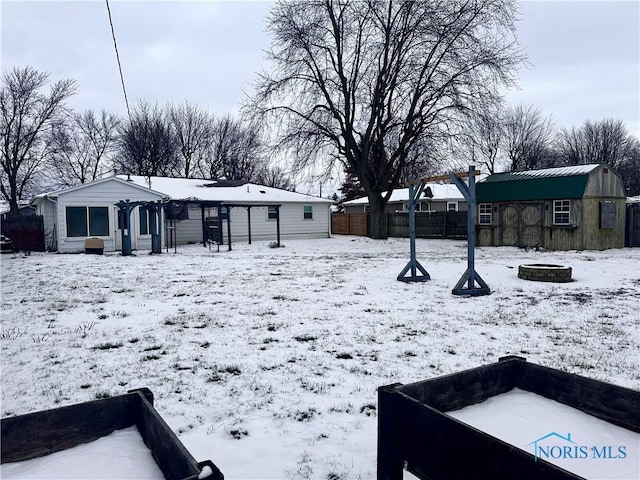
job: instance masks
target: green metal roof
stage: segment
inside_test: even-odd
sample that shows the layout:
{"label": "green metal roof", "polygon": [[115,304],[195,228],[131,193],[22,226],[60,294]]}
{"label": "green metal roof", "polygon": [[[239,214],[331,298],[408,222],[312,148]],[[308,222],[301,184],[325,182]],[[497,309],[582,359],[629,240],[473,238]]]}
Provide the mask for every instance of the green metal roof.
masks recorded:
{"label": "green metal roof", "polygon": [[590,175],[597,169],[603,165],[593,164],[530,171],[501,173],[491,175],[476,184],[476,191],[477,201],[484,203],[506,201],[518,201],[564,199],[582,198]]}

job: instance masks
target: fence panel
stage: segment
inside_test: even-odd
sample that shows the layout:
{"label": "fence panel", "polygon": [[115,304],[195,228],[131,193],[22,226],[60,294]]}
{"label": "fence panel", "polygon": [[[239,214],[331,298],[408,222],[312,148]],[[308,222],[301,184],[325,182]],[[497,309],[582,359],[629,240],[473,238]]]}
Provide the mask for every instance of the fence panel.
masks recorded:
{"label": "fence panel", "polygon": [[336,234],[348,235],[367,236],[367,213],[361,214],[332,214],[332,233]]}
{"label": "fence panel", "polygon": [[33,215],[14,215],[4,214],[0,222],[1,224],[1,233],[12,240],[16,250],[29,251],[45,251],[45,241],[43,216]]}
{"label": "fence panel", "polygon": [[[416,212],[416,237],[421,238],[466,238],[467,230],[467,212]],[[409,237],[409,216],[408,212],[389,213],[389,236],[394,237]]]}

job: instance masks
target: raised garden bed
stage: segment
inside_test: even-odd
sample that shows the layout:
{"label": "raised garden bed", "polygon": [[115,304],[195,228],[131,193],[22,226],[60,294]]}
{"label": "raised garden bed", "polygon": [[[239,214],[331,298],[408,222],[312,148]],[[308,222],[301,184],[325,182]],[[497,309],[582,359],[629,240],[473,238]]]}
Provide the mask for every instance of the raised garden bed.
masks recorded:
{"label": "raised garden bed", "polygon": [[405,385],[399,384],[380,387],[378,393],[378,480],[401,480],[403,467],[421,479],[435,480],[440,479],[508,479],[531,480],[535,479],[562,480],[583,478],[526,451],[467,424],[446,413],[479,403],[517,388],[540,395],[632,432],[640,433],[640,392],[530,363],[519,357],[505,357],[496,363],[450,375]]}
{"label": "raised garden bed", "polygon": [[1,463],[20,462],[62,451],[106,437],[116,431],[135,426],[166,480],[195,480],[199,478],[206,478],[212,480],[223,480],[223,474],[210,460],[197,463],[153,407],[153,393],[144,387],[126,394],[64,407],[1,419]]}

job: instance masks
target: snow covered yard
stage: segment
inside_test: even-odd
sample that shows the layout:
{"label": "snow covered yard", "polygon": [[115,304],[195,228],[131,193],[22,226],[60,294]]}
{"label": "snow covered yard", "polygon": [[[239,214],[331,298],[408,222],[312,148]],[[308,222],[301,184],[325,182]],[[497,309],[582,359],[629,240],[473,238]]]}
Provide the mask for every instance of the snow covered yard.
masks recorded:
{"label": "snow covered yard", "polygon": [[[33,254],[29,257],[2,256],[2,328],[0,338],[2,377],[2,417],[115,395],[145,385],[155,393],[155,406],[197,460],[212,459],[228,478],[375,478],[376,454],[376,387],[396,382],[407,383],[496,361],[505,354],[519,354],[534,362],[640,390],[640,250],[624,249],[599,252],[536,252],[507,247],[476,249],[476,268],[493,292],[488,297],[460,298],[450,292],[466,268],[466,242],[418,239],[418,258],[433,280],[409,285],[395,279],[408,260],[408,239],[375,240],[337,236],[330,239],[284,242],[285,248],[271,249],[265,244],[234,244],[234,251],[216,253],[199,246],[180,247],[177,254],[123,256]],[[516,278],[519,263],[552,263],[572,266],[574,282],[563,284],[530,282]]]}

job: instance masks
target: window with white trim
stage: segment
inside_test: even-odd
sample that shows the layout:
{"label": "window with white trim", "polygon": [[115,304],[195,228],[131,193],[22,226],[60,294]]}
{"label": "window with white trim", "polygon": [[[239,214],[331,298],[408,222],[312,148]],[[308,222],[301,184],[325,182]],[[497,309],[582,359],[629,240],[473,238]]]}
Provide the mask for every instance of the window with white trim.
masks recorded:
{"label": "window with white trim", "polygon": [[490,225],[492,222],[492,203],[480,203],[478,206],[478,217],[480,225]]}
{"label": "window with white trim", "polygon": [[268,208],[267,206],[267,219],[270,220],[275,220],[279,217],[278,216],[277,208],[273,206],[269,206]]}
{"label": "window with white trim", "polygon": [[303,219],[306,220],[313,220],[313,206],[311,205],[304,205],[303,208]]}
{"label": "window with white trim", "polygon": [[447,211],[450,212],[457,212],[458,210],[458,202],[447,202]]}
{"label": "window with white trim", "polygon": [[570,208],[571,204],[570,200],[554,200],[553,205],[553,223],[556,225],[570,225]]}

